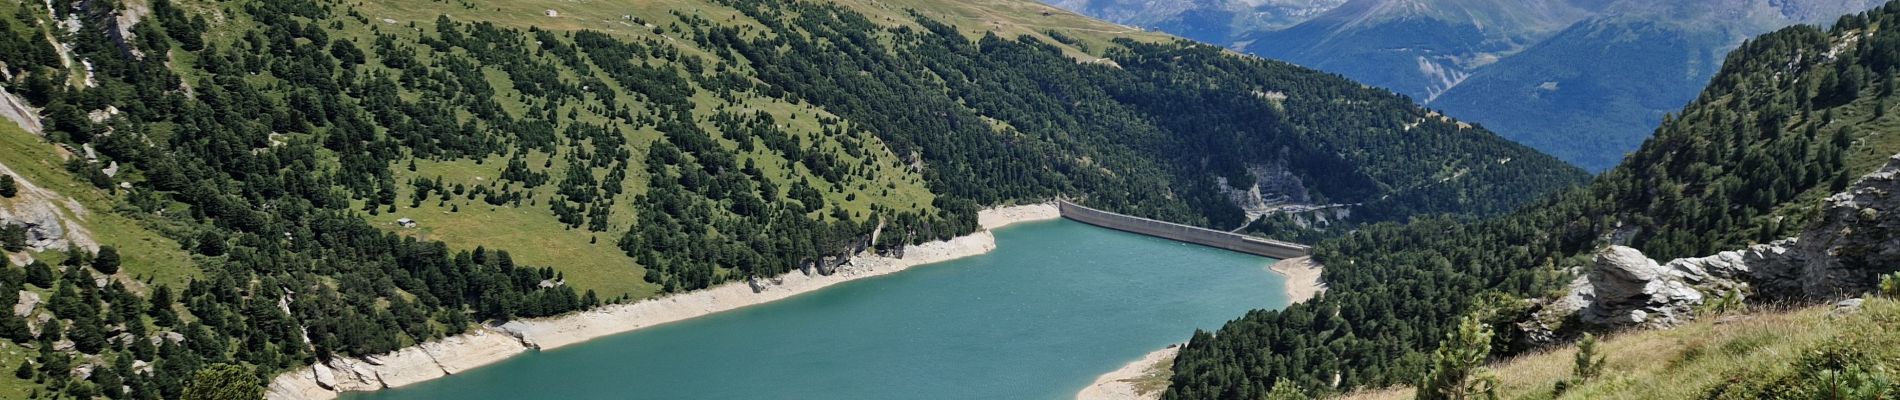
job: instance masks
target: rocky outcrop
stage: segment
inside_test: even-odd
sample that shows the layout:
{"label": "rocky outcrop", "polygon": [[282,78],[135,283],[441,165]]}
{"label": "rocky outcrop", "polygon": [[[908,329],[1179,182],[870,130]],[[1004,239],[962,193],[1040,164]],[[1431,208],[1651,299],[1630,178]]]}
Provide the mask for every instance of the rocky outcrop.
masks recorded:
{"label": "rocky outcrop", "polygon": [[1613,245],[1600,251],[1588,271],[1572,283],[1567,295],[1543,305],[1530,320],[1518,325],[1531,342],[1557,339],[1556,327],[1573,318],[1588,328],[1667,327],[1691,320],[1694,309],[1712,295],[1743,294],[1756,299],[1837,300],[1874,290],[1880,275],[1900,270],[1900,214],[1900,154],[1880,169],[1865,176],[1844,191],[1828,197],[1822,206],[1821,218],[1796,237],[1703,257],[1676,259],[1660,265],[1633,248]]}
{"label": "rocky outcrop", "polygon": [[510,334],[485,327],[472,332],[397,350],[387,354],[359,357],[338,357],[277,376],[267,386],[266,397],[272,399],[322,399],[335,398],[339,392],[371,391],[404,386],[456,373],[498,361],[528,350],[528,346]]}
{"label": "rocky outcrop", "polygon": [[1652,326],[1671,326],[1690,319],[1694,307],[1701,304],[1704,298],[1702,293],[1689,285],[1676,271],[1665,268],[1635,249],[1621,246],[1611,246],[1597,253],[1593,267],[1585,277],[1590,283],[1592,299],[1591,306],[1583,310],[1581,317],[1587,323],[1611,326],[1643,325]]}
{"label": "rocky outcrop", "polygon": [[1678,259],[1669,263],[1680,267],[1734,272],[1744,279],[1755,296],[1779,299],[1832,299],[1856,295],[1875,289],[1879,275],[1900,269],[1900,238],[1895,235],[1900,227],[1900,199],[1900,156],[1896,156],[1880,169],[1863,177],[1844,191],[1828,197],[1822,205],[1821,218],[1796,237],[1706,257]]}
{"label": "rocky outcrop", "polygon": [[14,198],[0,198],[0,224],[25,226],[27,236],[27,245],[35,251],[65,250],[75,246],[91,251],[97,251],[98,246],[90,231],[80,223],[88,214],[86,209],[75,200],[38,185],[0,163],[0,174],[13,176],[20,191]]}
{"label": "rocky outcrop", "polygon": [[1282,165],[1276,163],[1247,166],[1246,173],[1254,181],[1243,187],[1236,187],[1238,182],[1231,182],[1225,177],[1216,177],[1217,189],[1233,203],[1247,213],[1250,219],[1272,212],[1279,204],[1305,204],[1310,202],[1310,197],[1302,180]]}
{"label": "rocky outcrop", "polygon": [[38,111],[28,105],[26,101],[9,92],[4,88],[0,88],[0,116],[12,121],[28,132],[40,135],[43,131],[43,126]]}
{"label": "rocky outcrop", "polygon": [[26,290],[20,290],[17,302],[12,307],[12,312],[17,316],[22,317],[26,317],[31,315],[41,302],[41,299],[38,293]]}
{"label": "rocky outcrop", "polygon": [[122,53],[135,59],[144,59],[144,53],[134,45],[136,41],[136,34],[133,29],[150,11],[149,7],[142,4],[125,3],[123,9],[115,10],[111,20],[107,21],[109,25],[107,31],[108,37],[119,48]]}
{"label": "rocky outcrop", "polygon": [[1598,252],[1588,272],[1572,284],[1570,293],[1547,310],[1563,313],[1574,312],[1580,322],[1599,327],[1668,327],[1690,320],[1694,311],[1705,299],[1704,291],[1719,286],[1730,286],[1733,282],[1702,271],[1678,269],[1661,265],[1631,247],[1611,246]]}
{"label": "rocky outcrop", "polygon": [[1790,250],[1793,255],[1765,267],[1764,275],[1781,278],[1761,286],[1763,293],[1780,296],[1833,297],[1858,294],[1876,288],[1878,275],[1900,270],[1900,237],[1896,237],[1896,229],[1900,229],[1900,156],[1895,156],[1879,170],[1865,176],[1847,190],[1828,197],[1823,206],[1821,220],[1797,238],[1775,243]]}

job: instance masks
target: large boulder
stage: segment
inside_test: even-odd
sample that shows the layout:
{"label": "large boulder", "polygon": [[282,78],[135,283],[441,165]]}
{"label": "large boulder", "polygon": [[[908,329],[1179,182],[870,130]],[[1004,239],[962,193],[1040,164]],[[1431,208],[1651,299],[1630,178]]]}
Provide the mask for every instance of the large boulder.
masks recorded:
{"label": "large boulder", "polygon": [[1713,277],[1704,275],[1687,279],[1678,271],[1663,267],[1633,248],[1621,246],[1610,246],[1598,252],[1593,265],[1584,278],[1589,284],[1580,288],[1588,292],[1577,293],[1577,297],[1588,300],[1588,305],[1583,307],[1578,319],[1591,325],[1611,327],[1637,326],[1648,327],[1669,327],[1691,320],[1695,307],[1703,302],[1704,294],[1689,283],[1691,279],[1698,281],[1714,281]]}
{"label": "large boulder", "polygon": [[[1636,249],[1623,246],[1609,246],[1597,252],[1593,263],[1572,282],[1565,296],[1546,302],[1540,302],[1531,319],[1518,323],[1522,336],[1530,346],[1561,342],[1566,335],[1559,331],[1618,329],[1631,327],[1664,328],[1692,321],[1696,309],[1710,297],[1746,291],[1749,271],[1746,261],[1754,257],[1744,252],[1731,252],[1699,259],[1683,259],[1660,265]],[[1572,321],[1582,323],[1581,327],[1564,325]]]}

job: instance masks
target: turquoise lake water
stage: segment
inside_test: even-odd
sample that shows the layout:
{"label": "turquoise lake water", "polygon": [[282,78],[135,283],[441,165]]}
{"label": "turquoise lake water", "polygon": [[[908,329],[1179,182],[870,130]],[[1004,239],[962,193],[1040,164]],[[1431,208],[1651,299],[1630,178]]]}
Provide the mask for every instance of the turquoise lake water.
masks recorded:
{"label": "turquoise lake water", "polygon": [[1065,220],[1017,224],[997,231],[998,249],[988,254],[919,267],[889,275],[849,282],[779,301],[607,337],[552,350],[529,353],[463,373],[394,390],[345,396],[350,399],[1069,399],[1098,376],[1171,343],[1184,342],[1196,328],[1213,329],[1251,309],[1285,307],[1283,279],[1267,269],[1271,259],[1105,229]]}

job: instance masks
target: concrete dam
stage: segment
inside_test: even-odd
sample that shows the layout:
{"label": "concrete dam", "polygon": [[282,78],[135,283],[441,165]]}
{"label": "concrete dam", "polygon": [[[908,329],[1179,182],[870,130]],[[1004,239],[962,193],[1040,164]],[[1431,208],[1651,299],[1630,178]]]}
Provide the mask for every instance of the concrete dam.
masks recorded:
{"label": "concrete dam", "polygon": [[1313,251],[1310,246],[1155,220],[1119,214],[1085,207],[1059,199],[1057,203],[1062,217],[1091,225],[1207,246],[1244,253],[1279,259],[1307,256]]}

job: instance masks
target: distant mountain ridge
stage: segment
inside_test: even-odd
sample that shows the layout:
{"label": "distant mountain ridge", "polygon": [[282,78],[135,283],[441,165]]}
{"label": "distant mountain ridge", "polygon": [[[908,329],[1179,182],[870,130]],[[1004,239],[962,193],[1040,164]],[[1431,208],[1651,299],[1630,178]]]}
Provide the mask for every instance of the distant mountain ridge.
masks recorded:
{"label": "distant mountain ridge", "polygon": [[1119,23],[1153,29],[1202,42],[1226,45],[1227,38],[1247,32],[1262,29],[1278,29],[1292,26],[1346,3],[1348,0],[1188,0],[1154,1],[1090,0],[1048,0],[1049,4],[1065,9]]}
{"label": "distant mountain ridge", "polygon": [[1425,102],[1459,84],[1474,70],[1519,52],[1569,25],[1589,16],[1591,12],[1566,0],[1355,0],[1288,29],[1250,33],[1235,39],[1233,46],[1237,49],[1334,72],[1408,95]]}
{"label": "distant mountain ridge", "polygon": [[1863,11],[1878,3],[1870,0],[1695,0],[1662,2],[1627,0],[1351,0],[1290,26],[1257,25],[1226,29],[1233,34],[1221,38],[1199,28],[1178,28],[1095,12],[1113,7],[1097,0],[1088,8],[1074,8],[1061,1],[1053,4],[1114,21],[1146,26],[1235,49],[1328,71],[1403,94],[1458,118],[1482,124],[1502,135],[1593,171],[1604,171],[1637,147],[1666,114],[1686,104],[1710,78],[1726,53],[1750,36],[1794,24],[1827,24],[1840,15]]}

